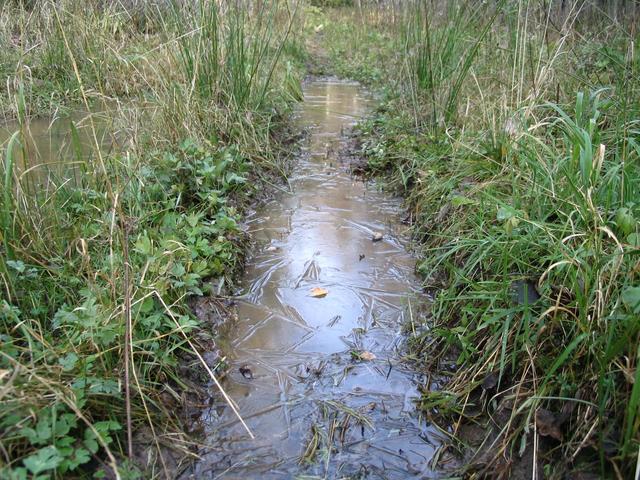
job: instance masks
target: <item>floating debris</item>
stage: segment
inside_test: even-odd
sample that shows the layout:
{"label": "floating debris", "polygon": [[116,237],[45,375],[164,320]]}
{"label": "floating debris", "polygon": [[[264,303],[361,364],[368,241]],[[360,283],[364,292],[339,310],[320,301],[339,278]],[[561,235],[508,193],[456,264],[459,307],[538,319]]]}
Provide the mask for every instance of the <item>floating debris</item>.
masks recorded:
{"label": "floating debris", "polygon": [[252,379],[254,378],[253,373],[249,365],[245,364],[245,365],[240,366],[239,371],[245,379]]}
{"label": "floating debris", "polygon": [[324,288],[316,287],[311,290],[311,296],[314,298],[322,298],[326,296],[329,292],[325,289]]}
{"label": "floating debris", "polygon": [[376,357],[372,352],[366,351],[352,351],[351,353],[353,360],[370,361],[376,359]]}

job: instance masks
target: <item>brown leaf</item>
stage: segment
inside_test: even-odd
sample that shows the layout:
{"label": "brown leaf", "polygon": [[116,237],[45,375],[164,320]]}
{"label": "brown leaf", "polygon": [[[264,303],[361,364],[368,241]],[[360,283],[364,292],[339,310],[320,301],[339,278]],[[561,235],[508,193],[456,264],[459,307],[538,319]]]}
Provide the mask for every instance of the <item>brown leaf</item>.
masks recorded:
{"label": "brown leaf", "polygon": [[245,378],[249,379],[253,379],[253,373],[249,365],[245,364],[245,365],[240,366],[239,371],[242,375]]}
{"label": "brown leaf", "polygon": [[358,354],[358,355],[361,360],[370,361],[374,360],[376,357],[374,354],[368,351],[363,351]]}
{"label": "brown leaf", "polygon": [[314,298],[322,298],[326,296],[329,292],[326,289],[318,287],[314,287],[316,288],[311,289],[311,296]]}
{"label": "brown leaf", "polygon": [[543,436],[549,436],[559,441],[562,441],[563,435],[560,427],[560,423],[556,415],[550,411],[542,408],[539,408],[536,412],[535,417],[536,425],[539,433]]}

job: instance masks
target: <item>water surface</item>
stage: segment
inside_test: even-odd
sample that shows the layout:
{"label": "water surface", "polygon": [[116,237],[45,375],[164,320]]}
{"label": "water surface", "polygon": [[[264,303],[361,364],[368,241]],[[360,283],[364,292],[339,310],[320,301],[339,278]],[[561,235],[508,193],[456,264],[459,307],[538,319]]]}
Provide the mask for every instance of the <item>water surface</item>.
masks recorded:
{"label": "water surface", "polygon": [[[313,82],[305,86],[305,99],[298,114],[299,125],[310,129],[310,139],[291,182],[294,193],[280,196],[250,218],[250,230],[258,246],[246,268],[243,294],[238,300],[238,321],[229,337],[231,370],[224,384],[256,438],[251,440],[224,401],[216,401],[203,417],[208,445],[191,478],[253,479],[318,478],[361,478],[398,479],[431,477],[430,462],[439,443],[434,431],[418,417],[413,403],[418,394],[412,370],[402,362],[403,328],[416,315],[425,299],[414,271],[415,260],[406,250],[397,201],[351,177],[337,155],[344,137],[341,133],[366,112],[370,100],[357,84],[327,80]],[[329,292],[322,298],[312,297],[313,288],[321,288]],[[371,241],[376,232],[385,235],[381,241]]]}
{"label": "water surface", "polygon": [[[16,172],[20,175],[29,172],[31,176],[39,185],[44,186],[53,178],[63,180],[81,175],[83,167],[91,164],[96,157],[96,140],[99,148],[105,152],[115,145],[115,135],[109,134],[107,116],[109,112],[93,112],[88,114],[76,110],[70,114],[48,117],[32,118],[22,126],[15,120],[0,124],[0,150],[5,149],[11,137],[16,131],[20,132],[19,140],[20,144],[14,151]],[[92,122],[96,132],[95,140],[92,129]]]}

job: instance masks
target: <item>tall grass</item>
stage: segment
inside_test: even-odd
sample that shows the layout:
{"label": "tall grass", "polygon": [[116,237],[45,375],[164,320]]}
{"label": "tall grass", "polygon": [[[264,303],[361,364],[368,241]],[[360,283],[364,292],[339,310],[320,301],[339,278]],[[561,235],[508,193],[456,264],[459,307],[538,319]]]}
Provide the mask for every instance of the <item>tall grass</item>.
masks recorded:
{"label": "tall grass", "polygon": [[[491,5],[462,1],[438,5],[421,1],[396,12],[401,24],[379,25],[372,14],[332,13],[336,28],[366,41],[349,52],[329,32],[329,51],[350,55],[337,60],[340,67],[359,60],[362,52],[375,52],[370,64],[385,62],[375,84],[387,93],[377,114],[360,127],[360,135],[371,173],[386,175],[387,185],[405,194],[415,237],[424,246],[418,268],[435,297],[429,331],[411,340],[412,356],[438,379],[439,388],[426,388],[420,405],[436,419],[446,417],[453,429],[453,448],[465,452],[466,425],[478,422],[485,428],[486,440],[470,447],[476,453],[465,457],[466,472],[507,478],[522,465],[531,477],[565,478],[577,472],[592,472],[601,477],[630,478],[636,475],[640,437],[638,370],[640,335],[637,259],[639,226],[638,89],[637,27],[633,4],[621,13],[595,2],[566,2],[564,10],[552,2],[506,1],[497,10]],[[345,73],[367,80],[358,63]],[[386,45],[375,34],[387,36]]]}
{"label": "tall grass", "polygon": [[[278,2],[262,2],[249,12],[230,2],[202,0],[184,4],[167,2],[163,10],[130,10],[118,2],[45,1],[32,8],[18,1],[0,6],[0,28],[3,58],[10,66],[3,112],[8,116],[20,114],[20,129],[3,148],[1,213],[0,383],[0,478],[82,477],[107,472],[112,476],[172,477],[180,470],[182,459],[193,456],[192,442],[182,433],[187,425],[176,413],[191,400],[220,360],[212,358],[203,370],[190,366],[204,360],[196,349],[215,349],[211,333],[193,314],[188,304],[212,292],[210,278],[232,283],[244,249],[238,214],[260,187],[287,169],[280,140],[286,134],[287,114],[295,98],[298,67],[283,56],[296,16],[295,9]],[[25,165],[15,166],[18,142],[28,145],[30,115],[73,106],[87,113],[90,133],[87,146],[72,126],[70,155],[54,166],[41,162],[34,152],[24,152]],[[99,137],[100,129],[111,132],[110,149]],[[99,128],[92,110],[106,112]]]}

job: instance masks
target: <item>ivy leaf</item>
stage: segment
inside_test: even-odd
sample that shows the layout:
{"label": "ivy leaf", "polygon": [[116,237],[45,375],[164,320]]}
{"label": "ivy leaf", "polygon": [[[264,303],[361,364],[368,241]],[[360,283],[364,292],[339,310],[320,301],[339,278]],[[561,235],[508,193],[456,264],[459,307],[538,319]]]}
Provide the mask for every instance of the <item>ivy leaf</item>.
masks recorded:
{"label": "ivy leaf", "polygon": [[22,461],[25,466],[33,475],[37,475],[48,470],[52,470],[58,467],[63,460],[63,458],[54,446],[49,446],[39,450]]}

